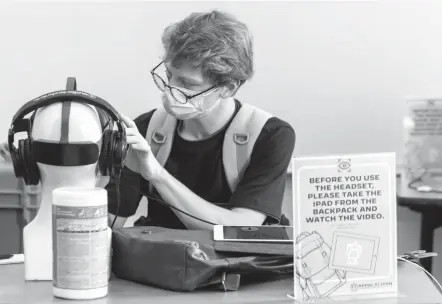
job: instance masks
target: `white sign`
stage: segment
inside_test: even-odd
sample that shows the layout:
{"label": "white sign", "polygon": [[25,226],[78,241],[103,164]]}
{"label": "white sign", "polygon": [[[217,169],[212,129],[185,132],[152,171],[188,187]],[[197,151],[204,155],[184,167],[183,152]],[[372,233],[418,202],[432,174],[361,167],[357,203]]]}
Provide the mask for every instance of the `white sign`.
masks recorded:
{"label": "white sign", "polygon": [[294,287],[295,299],[302,301],[309,301],[320,298],[332,298],[340,296],[365,296],[373,294],[387,294],[394,297],[397,293],[397,255],[396,202],[396,166],[394,153],[383,153],[381,154],[347,155],[336,157],[309,157],[295,158],[292,163],[293,169],[293,191],[295,274]]}

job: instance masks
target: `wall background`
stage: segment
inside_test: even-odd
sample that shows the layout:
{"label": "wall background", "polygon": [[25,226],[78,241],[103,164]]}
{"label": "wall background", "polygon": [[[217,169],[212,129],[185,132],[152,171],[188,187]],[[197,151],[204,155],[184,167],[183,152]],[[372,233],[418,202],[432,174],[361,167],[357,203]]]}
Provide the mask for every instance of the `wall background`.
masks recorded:
{"label": "wall background", "polygon": [[161,52],[160,37],[165,26],[195,11],[201,11],[217,8],[231,12],[248,24],[255,37],[255,54],[256,74],[252,81],[244,86],[238,96],[242,100],[261,107],[290,122],[296,129],[298,136],[296,155],[397,151],[399,163],[402,150],[402,121],[404,97],[408,95],[419,96],[441,95],[442,63],[442,43],[440,39],[442,1],[365,1],[233,2],[213,2],[53,3],[0,3],[0,137],[5,139],[12,115],[25,102],[46,92],[64,88],[66,76],[77,76],[79,89],[93,93],[108,100],[119,110],[132,117],[160,105],[159,91],[152,82],[149,70],[158,63]]}

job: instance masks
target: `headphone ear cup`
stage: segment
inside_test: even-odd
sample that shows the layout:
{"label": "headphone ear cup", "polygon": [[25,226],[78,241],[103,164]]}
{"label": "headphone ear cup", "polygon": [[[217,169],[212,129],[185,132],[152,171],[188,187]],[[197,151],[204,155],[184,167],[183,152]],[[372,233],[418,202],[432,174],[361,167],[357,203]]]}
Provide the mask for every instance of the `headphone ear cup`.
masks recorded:
{"label": "headphone ear cup", "polygon": [[27,185],[38,185],[40,178],[39,170],[37,165],[33,157],[31,147],[31,143],[30,139],[19,140],[19,150],[21,161],[23,165],[24,176],[23,177]]}
{"label": "headphone ear cup", "polygon": [[114,177],[119,177],[120,174],[123,168],[123,164],[124,162],[126,149],[125,147],[126,145],[125,138],[121,132],[117,131],[115,131],[113,141],[112,163],[112,173]]}
{"label": "headphone ear cup", "polygon": [[103,176],[108,176],[112,175],[109,173],[112,173],[108,170],[109,166],[108,164],[109,162],[109,155],[111,151],[111,146],[110,146],[112,134],[114,132],[111,130],[105,130],[102,137],[102,143],[101,152],[99,158],[99,166],[100,174]]}
{"label": "headphone ear cup", "polygon": [[122,163],[124,159],[124,152],[125,142],[123,137],[119,131],[113,130],[106,130],[103,136],[103,153],[100,154],[100,170],[104,170],[107,176],[114,178],[118,177],[123,167]]}
{"label": "headphone ear cup", "polygon": [[111,131],[109,143],[109,147],[107,165],[107,169],[111,177],[115,177],[114,170],[114,166],[113,159],[114,161],[115,143],[116,138],[115,135],[116,131]]}
{"label": "headphone ear cup", "polygon": [[18,148],[12,147],[12,149],[10,149],[10,153],[11,159],[13,165],[15,176],[18,178],[24,178],[25,173],[24,172],[23,160],[21,159],[20,154],[20,144]]}
{"label": "headphone ear cup", "polygon": [[34,158],[32,151],[32,143],[30,139],[26,139],[25,144],[25,154],[28,167],[28,176],[29,184],[32,185],[38,185],[40,181],[40,172],[37,164]]}

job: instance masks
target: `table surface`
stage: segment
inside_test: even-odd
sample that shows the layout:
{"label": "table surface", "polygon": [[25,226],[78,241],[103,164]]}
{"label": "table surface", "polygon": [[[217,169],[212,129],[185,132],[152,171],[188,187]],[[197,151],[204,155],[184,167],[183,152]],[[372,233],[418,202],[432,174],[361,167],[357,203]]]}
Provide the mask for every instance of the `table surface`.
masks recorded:
{"label": "table surface", "polygon": [[[0,303],[17,304],[29,304],[69,303],[84,304],[89,303],[93,304],[116,303],[132,304],[149,303],[190,303],[194,304],[239,303],[245,304],[250,303],[291,303],[295,302],[286,295],[293,291],[293,279],[288,279],[250,285],[241,285],[239,291],[230,292],[214,291],[199,291],[183,293],[173,292],[113,278],[109,281],[109,293],[107,297],[100,299],[88,301],[72,301],[55,298],[52,293],[52,285],[51,281],[39,282],[24,282],[24,264],[12,264],[10,265],[0,265]],[[399,280],[399,296],[394,298],[369,300],[369,303],[381,303],[385,304],[402,303],[412,304],[416,303],[442,303],[442,295],[436,286],[423,271],[408,263],[399,262],[398,266]],[[341,301],[341,303],[366,303],[367,301],[349,301]]]}

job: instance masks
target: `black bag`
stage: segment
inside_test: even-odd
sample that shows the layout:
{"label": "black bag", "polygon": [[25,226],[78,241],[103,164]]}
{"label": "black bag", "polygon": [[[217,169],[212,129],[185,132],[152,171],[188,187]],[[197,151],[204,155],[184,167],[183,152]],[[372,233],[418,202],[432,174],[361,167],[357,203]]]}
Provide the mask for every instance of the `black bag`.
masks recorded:
{"label": "black bag", "polygon": [[226,290],[235,290],[239,288],[240,276],[242,281],[249,280],[271,279],[274,275],[278,278],[286,275],[293,276],[293,244],[274,244],[247,243],[246,247],[234,242],[214,242],[212,231],[190,230],[179,230],[150,226],[138,227],[121,228],[113,231],[113,240],[112,271],[116,277],[122,279],[175,291],[190,291],[204,287],[212,286]]}

